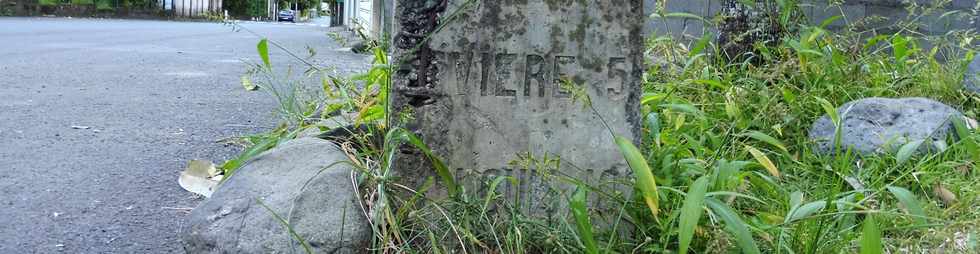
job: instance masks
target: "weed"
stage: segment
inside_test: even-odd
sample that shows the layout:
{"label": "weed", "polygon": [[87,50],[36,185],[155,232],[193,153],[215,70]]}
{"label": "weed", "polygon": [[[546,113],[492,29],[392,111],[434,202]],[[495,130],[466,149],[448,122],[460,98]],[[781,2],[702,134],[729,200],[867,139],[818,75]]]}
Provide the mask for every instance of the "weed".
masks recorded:
{"label": "weed", "polygon": [[[945,150],[929,155],[915,155],[920,143],[907,144],[891,155],[858,157],[840,144],[841,122],[836,106],[864,97],[928,97],[950,104],[975,118],[980,97],[960,91],[965,63],[971,59],[977,34],[971,31],[953,31],[943,36],[923,36],[912,32],[927,9],[915,9],[909,16],[910,22],[898,22],[888,32],[862,30],[864,20],[852,20],[840,31],[825,30],[827,22],[817,26],[795,23],[796,1],[779,1],[781,26],[791,27],[777,46],[756,46],[764,61],[728,62],[716,55],[719,50],[706,35],[689,42],[662,36],[649,38],[647,45],[650,67],[644,75],[642,106],[646,125],[639,145],[617,136],[616,140],[636,179],[616,186],[591,186],[544,169],[538,172],[554,198],[568,201],[567,212],[541,216],[508,198],[505,190],[521,181],[512,177],[495,177],[473,186],[455,182],[456,176],[434,154],[425,151],[444,190],[437,189],[433,178],[419,189],[409,189],[394,176],[391,158],[403,144],[428,151],[423,142],[400,126],[406,112],[391,112],[388,102],[392,65],[382,49],[375,49],[375,66],[365,74],[348,79],[324,75],[323,93],[337,101],[316,101],[311,106],[280,98],[281,110],[291,124],[262,137],[273,139],[287,138],[304,125],[311,108],[356,115],[358,123],[369,126],[363,135],[382,138],[380,147],[368,137],[352,140],[360,149],[350,151],[353,164],[358,165],[359,182],[376,237],[373,251],[381,253],[422,252],[558,253],[669,252],[716,253],[724,252],[767,253],[879,253],[906,250],[914,252],[945,247],[948,239],[961,239],[968,244],[953,246],[957,251],[974,252],[980,213],[975,201],[980,195],[975,183],[979,135],[954,118],[958,139],[950,139]],[[837,129],[833,155],[818,155],[807,135],[809,124],[827,113]],[[277,78],[271,74],[270,61],[255,64],[258,88],[276,91]],[[605,213],[584,204],[589,192],[611,205],[616,213]],[[528,155],[517,161],[529,170],[551,161]],[[564,81],[561,87],[575,95],[575,85]],[[576,189],[566,194],[559,185],[572,183]],[[589,110],[588,97],[574,96]],[[262,138],[255,138],[255,147],[264,148]],[[662,18],[685,16],[660,12]]]}

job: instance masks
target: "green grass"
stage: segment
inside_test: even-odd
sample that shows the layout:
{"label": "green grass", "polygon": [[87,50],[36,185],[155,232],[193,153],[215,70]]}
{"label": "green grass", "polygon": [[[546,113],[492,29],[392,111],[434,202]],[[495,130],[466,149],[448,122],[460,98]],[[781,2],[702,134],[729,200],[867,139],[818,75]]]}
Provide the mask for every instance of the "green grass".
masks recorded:
{"label": "green grass", "polygon": [[[911,145],[887,155],[860,157],[844,152],[829,157],[815,154],[807,130],[815,120],[845,102],[868,97],[929,97],[962,110],[968,116],[977,118],[980,96],[960,91],[964,67],[977,49],[970,41],[980,40],[975,32],[955,31],[939,36],[915,35],[912,23],[899,23],[898,33],[880,34],[851,27],[835,32],[804,24],[785,36],[780,45],[759,48],[763,58],[756,64],[731,63],[710,54],[718,49],[708,39],[682,40],[660,36],[646,39],[648,69],[644,75],[642,109],[645,120],[641,144],[618,142],[637,179],[619,186],[587,186],[575,180],[543,174],[546,188],[559,192],[555,197],[569,201],[568,211],[557,211],[558,216],[542,216],[509,201],[502,193],[520,179],[500,177],[478,186],[459,185],[438,158],[427,152],[437,176],[418,189],[409,189],[392,176],[392,156],[402,144],[428,149],[399,126],[407,114],[389,111],[387,100],[391,67],[383,50],[376,50],[376,65],[367,73],[347,79],[326,75],[316,99],[300,102],[289,98],[282,110],[289,124],[272,136],[277,140],[289,137],[299,129],[321,127],[306,123],[314,107],[354,115],[355,121],[371,127],[350,153],[361,174],[360,183],[373,206],[376,252],[456,253],[461,252],[524,253],[656,253],[685,251],[691,253],[893,253],[904,249],[916,253],[943,247],[952,252],[976,252],[980,211],[977,201],[980,188],[976,183],[980,135],[959,127],[961,141],[950,140],[948,149],[938,154],[916,156]],[[249,74],[264,77],[255,84],[268,91],[279,81],[270,73],[267,40],[261,43],[262,61]],[[556,158],[539,158],[529,154],[514,162],[527,168],[550,168]],[[604,199],[612,211],[584,206],[586,192]],[[942,196],[946,193],[956,194],[955,201]],[[371,141],[384,136],[381,147]],[[576,185],[574,193],[560,186]],[[277,98],[293,96],[272,91]],[[622,189],[632,189],[632,195],[623,195]],[[935,48],[919,47],[927,42]]]}
{"label": "green grass", "polygon": [[115,9],[112,5],[111,0],[94,0],[95,2],[97,12],[98,11],[114,11]]}
{"label": "green grass", "polygon": [[61,2],[58,0],[38,0],[38,4],[41,6],[54,6],[59,4]]}

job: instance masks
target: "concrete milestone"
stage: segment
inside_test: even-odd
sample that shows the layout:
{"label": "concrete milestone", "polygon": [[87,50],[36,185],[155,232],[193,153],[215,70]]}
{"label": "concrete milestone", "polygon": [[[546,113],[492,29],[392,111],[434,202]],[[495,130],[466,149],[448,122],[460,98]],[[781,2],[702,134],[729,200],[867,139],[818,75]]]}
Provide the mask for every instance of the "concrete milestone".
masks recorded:
{"label": "concrete milestone", "polygon": [[[396,111],[411,113],[406,125],[420,135],[461,181],[471,190],[498,176],[514,176],[520,183],[498,189],[528,209],[553,209],[565,199],[556,195],[568,187],[553,181],[543,181],[542,176],[569,176],[594,184],[606,184],[630,176],[629,169],[606,126],[618,135],[636,139],[640,130],[639,102],[641,93],[643,0],[508,0],[486,1],[453,0],[437,1],[397,0],[393,43],[395,63],[393,102]],[[410,182],[420,183],[434,171],[416,151],[406,148],[396,161],[400,175]],[[570,82],[589,95],[596,114],[567,88]]]}

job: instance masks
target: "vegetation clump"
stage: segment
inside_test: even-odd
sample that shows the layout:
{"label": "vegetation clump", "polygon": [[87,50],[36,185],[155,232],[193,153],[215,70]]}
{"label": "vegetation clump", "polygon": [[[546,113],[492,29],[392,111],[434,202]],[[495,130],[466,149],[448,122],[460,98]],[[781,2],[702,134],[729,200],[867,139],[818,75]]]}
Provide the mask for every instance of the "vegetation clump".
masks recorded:
{"label": "vegetation clump", "polygon": [[[963,72],[976,53],[977,31],[954,31],[934,37],[914,33],[918,18],[910,14],[911,23],[898,22],[890,33],[862,29],[858,20],[838,31],[825,28],[839,16],[818,25],[787,23],[778,44],[753,44],[754,59],[733,62],[725,59],[710,33],[691,41],[658,35],[647,39],[649,67],[644,76],[642,106],[646,120],[641,144],[617,141],[637,180],[614,187],[590,186],[573,179],[551,176],[549,186],[574,185],[574,190],[555,188],[568,203],[566,216],[536,217],[504,197],[501,183],[518,180],[504,177],[489,180],[475,190],[459,187],[448,170],[431,154],[420,139],[400,127],[401,119],[411,116],[410,112],[389,112],[388,99],[391,71],[397,63],[389,63],[384,49],[375,49],[375,63],[367,73],[347,79],[331,75],[316,67],[306,72],[324,77],[318,98],[300,103],[290,96],[282,108],[290,123],[270,134],[252,137],[253,146],[236,162],[222,167],[229,171],[252,155],[308,128],[328,131],[321,120],[346,117],[355,136],[343,144],[359,174],[357,178],[376,237],[373,250],[380,253],[422,252],[443,253],[471,252],[490,253],[730,253],[843,253],[926,252],[940,249],[964,253],[980,251],[977,168],[980,163],[980,133],[956,122],[958,139],[949,138],[948,147],[937,153],[917,155],[906,149],[875,156],[859,156],[843,148],[830,156],[817,154],[807,129],[822,115],[836,116],[836,107],[853,100],[871,97],[925,97],[946,103],[976,120],[980,96],[962,89]],[[407,188],[393,175],[392,156],[404,144],[425,150],[439,176],[418,190]],[[603,213],[585,204],[591,194],[616,208],[614,213]],[[269,73],[268,42],[262,41],[259,52],[266,56],[253,73]],[[515,154],[517,164],[547,165],[550,160]],[[275,78],[255,83],[249,77],[246,88],[274,89]],[[450,195],[428,195],[447,188]]]}

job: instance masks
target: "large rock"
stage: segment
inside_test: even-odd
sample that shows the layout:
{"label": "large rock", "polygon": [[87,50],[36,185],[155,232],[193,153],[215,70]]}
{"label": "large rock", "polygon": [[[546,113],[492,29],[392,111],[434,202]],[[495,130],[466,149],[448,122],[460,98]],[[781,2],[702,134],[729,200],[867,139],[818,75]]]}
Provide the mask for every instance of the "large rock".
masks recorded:
{"label": "large rock", "polygon": [[[939,102],[924,98],[902,98],[898,99],[878,98],[867,98],[843,104],[836,112],[842,117],[842,149],[853,148],[854,152],[864,155],[873,154],[892,150],[909,142],[920,140],[927,140],[920,148],[926,150],[942,146],[948,134],[953,132],[952,117],[963,117],[962,113],[951,107]],[[822,154],[829,154],[833,152],[835,128],[829,116],[824,116],[813,124],[810,130],[810,139],[816,142],[816,152]]]}
{"label": "large rock", "polygon": [[276,219],[270,211],[258,203],[259,199],[274,212],[289,222],[295,231],[312,246],[314,253],[362,253],[370,246],[372,231],[361,209],[350,179],[351,167],[346,162],[347,156],[331,142],[315,138],[302,138],[287,142],[247,163],[219,187],[212,197],[194,209],[181,233],[187,253],[294,253],[303,253],[303,248],[288,232],[285,226]]}
{"label": "large rock", "polygon": [[976,93],[980,93],[980,56],[974,58],[972,63],[968,66],[964,82],[964,89],[970,92]]}

